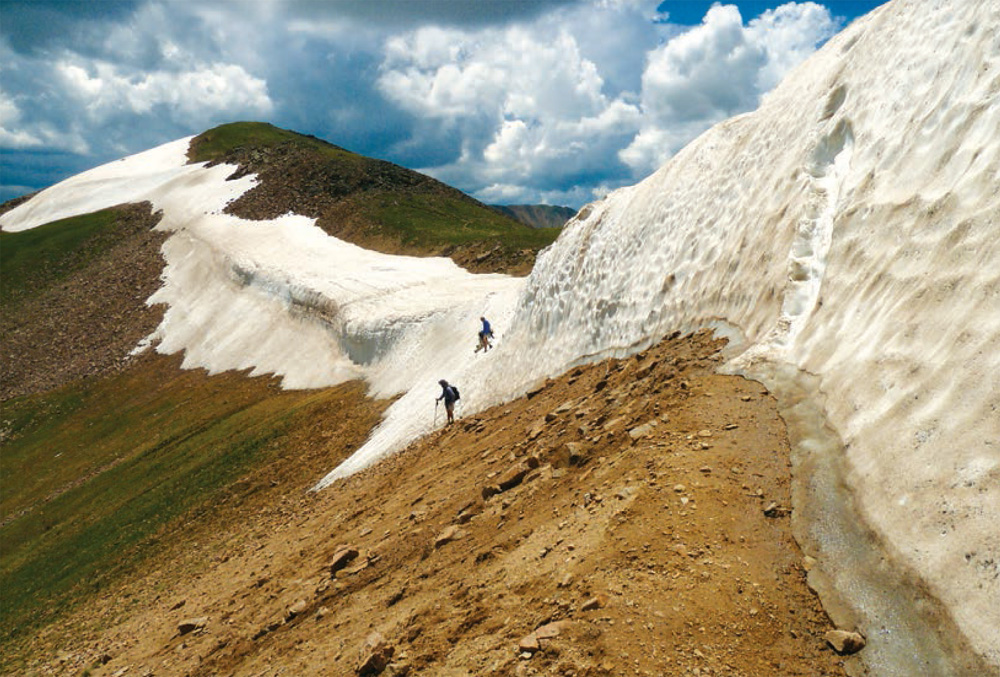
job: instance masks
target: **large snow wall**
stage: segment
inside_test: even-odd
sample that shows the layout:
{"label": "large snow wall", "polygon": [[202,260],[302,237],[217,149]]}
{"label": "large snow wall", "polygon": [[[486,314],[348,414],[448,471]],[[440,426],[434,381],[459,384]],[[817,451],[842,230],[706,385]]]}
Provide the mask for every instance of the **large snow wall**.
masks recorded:
{"label": "large snow wall", "polygon": [[1000,667],[1000,11],[1000,2],[896,0],[853,24],[790,75],[755,111],[718,125],[684,149],[652,177],[584,208],[533,270],[489,380],[500,383],[506,374],[555,373],[582,356],[633,350],[674,329],[713,326],[741,335],[744,351],[729,368],[752,371],[765,363],[788,365],[817,376],[815,396],[842,442],[848,481],[862,515],[894,554],[941,599],[975,649]]}
{"label": "large snow wall", "polygon": [[[734,337],[740,349],[728,368],[759,375],[786,366],[814,377],[812,397],[839,439],[852,499],[891,555],[943,603],[975,651],[1000,667],[1000,338],[1000,3],[896,0],[854,23],[790,75],[755,111],[720,124],[692,143],[650,178],[582,209],[553,246],[539,257],[497,350],[456,373],[473,410],[512,396],[582,360],[637,351],[673,330],[713,327]],[[320,487],[373,462],[426,428],[420,417],[427,392],[410,392],[390,409],[387,419],[364,447],[322,481]]]}

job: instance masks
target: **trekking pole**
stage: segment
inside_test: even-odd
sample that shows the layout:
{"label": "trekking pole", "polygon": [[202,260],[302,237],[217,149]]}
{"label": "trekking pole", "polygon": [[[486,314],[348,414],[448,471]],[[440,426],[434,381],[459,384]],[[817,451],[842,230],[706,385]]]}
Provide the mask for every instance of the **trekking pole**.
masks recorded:
{"label": "trekking pole", "polygon": [[433,427],[437,428],[436,427],[436,419],[438,408],[439,400],[435,400],[434,416],[434,420]]}

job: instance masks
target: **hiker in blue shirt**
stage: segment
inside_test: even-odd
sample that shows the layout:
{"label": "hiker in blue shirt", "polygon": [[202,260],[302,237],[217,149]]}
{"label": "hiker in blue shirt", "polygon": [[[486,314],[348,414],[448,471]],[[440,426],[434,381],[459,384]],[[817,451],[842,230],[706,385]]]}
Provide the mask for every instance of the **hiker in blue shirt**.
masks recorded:
{"label": "hiker in blue shirt", "polygon": [[443,398],[445,405],[449,425],[454,422],[454,407],[455,403],[460,397],[457,387],[448,384],[446,380],[442,379],[438,381],[442,388],[442,395],[435,400],[439,403]]}
{"label": "hiker in blue shirt", "polygon": [[479,352],[479,350],[487,351],[491,346],[490,340],[493,336],[491,325],[485,317],[481,317],[480,319],[482,323],[482,329],[479,333],[479,344],[474,352]]}

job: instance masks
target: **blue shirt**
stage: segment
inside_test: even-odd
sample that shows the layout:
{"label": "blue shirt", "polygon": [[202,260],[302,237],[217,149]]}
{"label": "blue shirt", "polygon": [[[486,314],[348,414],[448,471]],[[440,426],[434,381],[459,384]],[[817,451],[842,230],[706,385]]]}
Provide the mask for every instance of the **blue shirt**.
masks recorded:
{"label": "blue shirt", "polygon": [[443,386],[442,398],[443,398],[446,405],[454,403],[457,399],[453,386],[448,386]]}

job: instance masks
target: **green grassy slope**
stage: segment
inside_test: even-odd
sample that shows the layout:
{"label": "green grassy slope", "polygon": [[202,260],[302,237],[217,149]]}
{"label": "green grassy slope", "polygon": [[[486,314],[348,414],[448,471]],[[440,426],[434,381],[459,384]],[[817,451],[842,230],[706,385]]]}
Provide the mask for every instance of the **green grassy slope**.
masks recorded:
{"label": "green grassy slope", "polygon": [[293,144],[301,148],[314,151],[321,156],[338,162],[349,163],[362,163],[366,161],[365,157],[351,152],[317,138],[282,129],[267,123],[249,122],[239,122],[221,125],[198,135],[192,142],[189,152],[190,162],[210,162],[223,160],[232,152],[240,148],[266,149],[283,144]]}
{"label": "green grassy slope", "polygon": [[506,217],[496,218],[465,200],[451,196],[441,196],[433,201],[422,195],[408,195],[402,198],[385,196],[378,200],[373,212],[374,218],[381,222],[385,228],[397,232],[405,244],[427,247],[443,245],[461,245],[479,242],[490,242],[511,248],[539,250],[554,241],[559,232],[558,228],[537,229],[520,227],[512,228]]}
{"label": "green grassy slope", "polygon": [[83,267],[116,243],[113,226],[116,219],[116,210],[108,209],[84,215],[56,221],[39,227],[17,232],[0,232],[0,301],[6,313],[10,311],[11,305],[36,294],[58,282],[74,271]]}
{"label": "green grassy slope", "polygon": [[[378,411],[365,412],[355,384],[317,391],[283,391],[269,377],[248,378],[234,371],[210,377],[200,370],[179,370],[179,358],[148,355],[123,374],[103,379],[80,381],[52,392],[9,400],[2,405],[3,444],[0,465],[4,491],[0,503],[0,587],[3,591],[3,614],[0,623],[0,643],[23,638],[138,567],[155,552],[161,540],[182,540],[180,525],[207,515],[241,478],[272,462],[296,458],[303,453],[291,439],[317,419],[317,410],[333,402],[358,428],[343,439],[357,445],[377,419]],[[324,463],[303,480],[308,482],[329,469]],[[339,424],[323,417],[330,429]]]}
{"label": "green grassy slope", "polygon": [[545,205],[490,205],[496,210],[511,217],[520,222],[535,228],[562,228],[568,220],[576,214],[577,210],[569,207]]}

